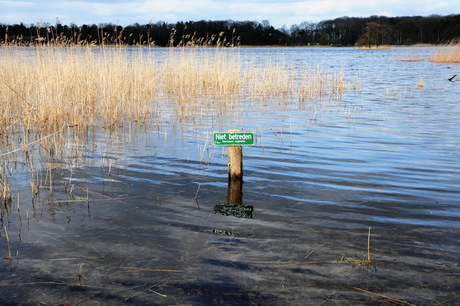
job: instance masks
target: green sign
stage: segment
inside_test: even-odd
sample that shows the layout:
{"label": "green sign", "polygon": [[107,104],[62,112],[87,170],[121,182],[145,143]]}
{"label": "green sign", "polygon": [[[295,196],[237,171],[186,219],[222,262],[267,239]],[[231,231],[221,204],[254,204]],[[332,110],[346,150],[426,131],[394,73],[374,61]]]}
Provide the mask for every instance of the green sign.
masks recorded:
{"label": "green sign", "polygon": [[229,146],[255,145],[254,144],[254,132],[214,132],[213,138],[214,140],[214,145]]}

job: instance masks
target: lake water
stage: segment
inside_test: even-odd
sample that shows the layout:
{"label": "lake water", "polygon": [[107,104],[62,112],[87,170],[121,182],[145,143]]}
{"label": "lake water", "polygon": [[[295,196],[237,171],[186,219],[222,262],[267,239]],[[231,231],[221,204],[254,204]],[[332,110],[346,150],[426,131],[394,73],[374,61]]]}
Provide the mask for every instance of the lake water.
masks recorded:
{"label": "lake water", "polygon": [[[435,49],[426,47],[380,50],[357,50],[353,48],[241,48],[234,51],[243,59],[256,59],[260,65],[281,61],[294,70],[301,62],[342,73],[355,86],[344,93],[340,99],[286,104],[275,99],[258,103],[249,99],[223,115],[201,110],[199,116],[185,116],[179,119],[165,105],[155,126],[130,125],[111,134],[102,130],[93,130],[79,160],[69,165],[67,160],[55,160],[52,168],[54,183],[52,197],[43,191],[37,200],[31,202],[29,165],[13,160],[4,162],[11,174],[10,182],[14,199],[9,212],[2,215],[2,227],[8,230],[12,260],[2,258],[8,255],[5,231],[1,235],[0,305],[57,305],[61,302],[71,305],[319,305],[389,304],[384,298],[400,303],[453,305],[460,303],[460,132],[460,77],[451,82],[447,79],[460,71],[460,64],[443,64],[426,61],[402,62],[403,56],[420,54],[428,58]],[[230,129],[256,132],[256,146],[244,147],[244,182],[242,186],[242,206],[226,206],[228,188],[226,147],[212,146],[212,133]],[[147,52],[167,53],[166,49],[154,49]],[[367,264],[369,242],[371,265]],[[68,187],[73,189],[74,198],[69,196]]]}

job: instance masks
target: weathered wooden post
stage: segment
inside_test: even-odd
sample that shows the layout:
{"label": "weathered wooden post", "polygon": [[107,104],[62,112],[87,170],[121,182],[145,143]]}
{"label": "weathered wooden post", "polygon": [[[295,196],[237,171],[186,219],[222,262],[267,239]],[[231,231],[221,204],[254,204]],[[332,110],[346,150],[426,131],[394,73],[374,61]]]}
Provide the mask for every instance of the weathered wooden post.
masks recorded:
{"label": "weathered wooden post", "polygon": [[[229,179],[232,180],[242,180],[243,176],[243,153],[242,146],[228,146],[227,150],[228,160],[228,169]],[[229,130],[230,133],[241,132],[238,130]]]}
{"label": "weathered wooden post", "polygon": [[228,169],[229,179],[233,180],[237,179],[241,180],[243,177],[243,161],[242,146],[230,146],[227,148],[228,160]]}

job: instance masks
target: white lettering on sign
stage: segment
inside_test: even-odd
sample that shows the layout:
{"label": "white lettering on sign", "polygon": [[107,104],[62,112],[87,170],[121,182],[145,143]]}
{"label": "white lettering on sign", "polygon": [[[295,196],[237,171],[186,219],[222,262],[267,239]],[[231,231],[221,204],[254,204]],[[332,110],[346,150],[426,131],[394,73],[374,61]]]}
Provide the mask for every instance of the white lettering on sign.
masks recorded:
{"label": "white lettering on sign", "polygon": [[226,140],[226,135],[228,134],[216,134],[215,137],[216,139],[221,140]]}
{"label": "white lettering on sign", "polygon": [[229,134],[229,138],[232,140],[247,140],[252,139],[252,134]]}

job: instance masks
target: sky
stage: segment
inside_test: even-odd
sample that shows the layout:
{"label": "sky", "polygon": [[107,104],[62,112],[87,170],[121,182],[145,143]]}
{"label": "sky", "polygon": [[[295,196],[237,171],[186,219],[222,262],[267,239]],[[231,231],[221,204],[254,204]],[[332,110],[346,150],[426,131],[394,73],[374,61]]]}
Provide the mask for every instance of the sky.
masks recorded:
{"label": "sky", "polygon": [[236,1],[220,0],[84,0],[73,1],[53,0],[0,0],[0,24],[12,25],[22,23],[26,25],[45,23],[55,26],[57,18],[62,25],[69,25],[73,23],[79,26],[84,24],[88,25],[110,23],[125,26],[137,23],[142,24],[155,23],[159,21],[170,23],[181,21],[218,20],[249,21],[261,22],[267,19],[272,26],[278,29],[284,26],[288,27],[305,22],[317,22],[346,16],[351,17],[366,17],[377,15],[392,17],[397,16],[418,16],[460,14],[460,0],[321,0],[240,0]]}

